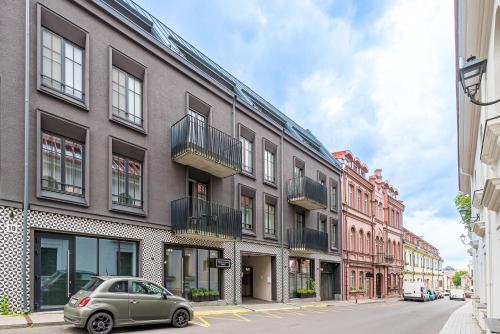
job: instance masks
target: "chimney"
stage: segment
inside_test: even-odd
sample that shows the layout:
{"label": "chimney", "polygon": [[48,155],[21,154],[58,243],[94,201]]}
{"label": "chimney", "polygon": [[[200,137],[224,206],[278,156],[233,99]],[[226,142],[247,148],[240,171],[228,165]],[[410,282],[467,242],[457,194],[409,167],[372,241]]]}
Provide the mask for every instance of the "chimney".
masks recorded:
{"label": "chimney", "polygon": [[382,169],[376,169],[374,172],[375,176],[379,179],[383,178],[382,177]]}

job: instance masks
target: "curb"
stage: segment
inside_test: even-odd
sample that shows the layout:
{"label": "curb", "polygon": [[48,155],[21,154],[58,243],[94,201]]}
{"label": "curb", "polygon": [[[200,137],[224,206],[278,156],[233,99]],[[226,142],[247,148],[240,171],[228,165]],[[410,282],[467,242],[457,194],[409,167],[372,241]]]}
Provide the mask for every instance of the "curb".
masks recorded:
{"label": "curb", "polygon": [[202,316],[215,315],[228,314],[232,314],[247,313],[252,312],[255,310],[245,309],[236,309],[234,310],[226,310],[206,311],[194,311],[194,316]]}

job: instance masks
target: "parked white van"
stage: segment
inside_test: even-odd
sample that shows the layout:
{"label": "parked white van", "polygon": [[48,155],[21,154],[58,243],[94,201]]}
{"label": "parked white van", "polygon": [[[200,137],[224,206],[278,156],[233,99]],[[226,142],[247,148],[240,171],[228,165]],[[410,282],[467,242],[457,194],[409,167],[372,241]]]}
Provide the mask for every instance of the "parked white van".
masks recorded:
{"label": "parked white van", "polygon": [[424,283],[422,282],[404,282],[403,285],[403,297],[405,301],[410,300],[424,301],[428,301],[429,299],[429,295],[426,288]]}
{"label": "parked white van", "polygon": [[465,301],[465,290],[463,289],[451,289],[450,294],[450,300],[452,300],[456,299]]}

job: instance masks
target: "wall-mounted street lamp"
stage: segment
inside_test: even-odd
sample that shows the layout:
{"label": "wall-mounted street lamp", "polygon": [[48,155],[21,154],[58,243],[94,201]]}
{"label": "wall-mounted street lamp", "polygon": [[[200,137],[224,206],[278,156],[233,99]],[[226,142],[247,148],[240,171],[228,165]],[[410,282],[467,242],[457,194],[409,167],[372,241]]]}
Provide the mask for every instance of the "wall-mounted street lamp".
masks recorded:
{"label": "wall-mounted street lamp", "polygon": [[467,219],[468,208],[461,208],[458,210],[460,215],[463,222],[471,224],[472,223],[474,223],[480,220],[480,216],[479,213],[477,213],[475,218],[471,218]]}
{"label": "wall-mounted street lamp", "polygon": [[466,237],[464,234],[461,234],[460,237],[461,242],[465,245],[466,245],[465,241]]}
{"label": "wall-mounted street lamp", "polygon": [[460,77],[459,79],[465,93],[469,98],[472,103],[481,106],[486,106],[494,104],[500,102],[500,99],[488,102],[481,102],[475,99],[480,87],[483,74],[486,73],[487,59],[482,60],[478,60],[475,56],[472,56],[467,59],[467,61],[459,71]]}

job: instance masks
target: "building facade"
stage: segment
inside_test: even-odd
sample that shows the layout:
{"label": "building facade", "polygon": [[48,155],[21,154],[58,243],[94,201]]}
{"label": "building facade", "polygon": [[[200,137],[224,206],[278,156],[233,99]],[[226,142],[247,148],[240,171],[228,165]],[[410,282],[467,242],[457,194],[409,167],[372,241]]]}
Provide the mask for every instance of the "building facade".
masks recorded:
{"label": "building facade", "polygon": [[424,282],[427,288],[432,289],[440,288],[441,290],[445,290],[445,282],[442,267],[443,261],[439,254],[439,250],[426,241],[421,237],[416,235],[407,229],[403,228],[404,237],[403,241],[404,261],[404,282]]}
{"label": "building facade", "polygon": [[486,330],[486,318],[500,318],[500,268],[497,255],[500,251],[500,198],[498,194],[498,185],[500,181],[500,162],[498,132],[500,110],[497,103],[482,106],[471,102],[471,98],[465,94],[465,90],[460,82],[460,70],[467,63],[471,56],[475,56],[477,61],[487,60],[486,71],[473,79],[482,79],[479,86],[474,88],[476,101],[485,102],[496,101],[500,96],[499,64],[500,44],[500,1],[489,0],[477,2],[462,0],[456,0],[455,5],[456,87],[458,147],[458,178],[460,191],[471,196],[472,204],[471,220],[467,222],[470,229],[468,235],[469,253],[473,261],[474,309],[475,317],[482,329]]}
{"label": "building facade", "polygon": [[[17,2],[6,2],[0,13],[0,20],[10,28],[0,30],[2,43],[0,63],[0,234],[0,294],[8,295],[12,310],[23,309],[26,296],[27,308],[34,311],[57,309],[94,275],[132,275],[149,279],[177,294],[192,300],[201,291],[216,303],[242,303],[248,298],[280,302],[307,296],[320,300],[342,299],[340,188],[341,165],[309,131],[302,128],[131,0],[87,0],[65,1],[29,1],[28,62],[24,61],[24,26],[25,8]],[[27,97],[28,158],[26,207],[24,203],[23,173],[24,121],[23,108]],[[27,224],[27,257],[23,257],[23,222]],[[28,97],[23,93],[25,68],[29,75]]]}
{"label": "building facade", "polygon": [[368,167],[358,158],[349,151],[339,151],[332,154],[342,162],[344,172],[342,178],[342,204],[344,279],[344,292],[345,300],[392,296],[398,296],[400,292],[402,279],[402,229],[404,207],[403,203],[395,198],[397,190],[382,179],[381,170],[376,170],[374,175],[368,177]]}

